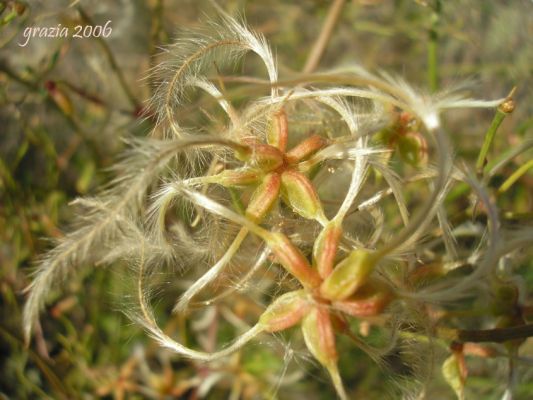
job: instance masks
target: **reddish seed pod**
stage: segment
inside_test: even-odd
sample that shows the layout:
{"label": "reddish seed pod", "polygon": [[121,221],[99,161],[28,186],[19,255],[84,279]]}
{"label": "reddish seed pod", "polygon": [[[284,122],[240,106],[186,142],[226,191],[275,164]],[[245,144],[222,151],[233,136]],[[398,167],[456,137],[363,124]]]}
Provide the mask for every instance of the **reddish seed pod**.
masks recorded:
{"label": "reddish seed pod", "polygon": [[359,288],[355,294],[343,301],[333,302],[333,307],[342,312],[355,317],[367,317],[379,315],[392,300],[392,296],[388,288],[375,282],[369,282],[360,288]]}
{"label": "reddish seed pod", "polygon": [[308,138],[299,143],[299,144],[286,153],[285,158],[289,164],[293,164],[305,160],[317,151],[321,149],[327,145],[327,140],[323,137],[319,135],[313,135]]}
{"label": "reddish seed pod", "polygon": [[308,315],[304,317],[302,324],[302,330],[305,342],[307,347],[313,356],[323,365],[327,367],[332,365],[336,365],[338,358],[334,331],[329,313],[326,309],[319,306],[313,308]]}
{"label": "reddish seed pod", "polygon": [[287,144],[288,136],[288,121],[286,113],[282,107],[280,110],[273,114],[270,126],[267,132],[267,143],[272,146],[276,147],[278,149],[282,152],[285,152]]}
{"label": "reddish seed pod", "polygon": [[217,183],[223,186],[227,186],[231,187],[235,186],[252,184],[258,181],[261,176],[261,172],[256,170],[248,169],[239,169],[235,170],[225,170],[218,175]]}
{"label": "reddish seed pod", "polygon": [[330,222],[324,228],[317,238],[314,245],[313,252],[313,263],[322,279],[327,278],[332,272],[338,246],[342,232],[342,228],[335,223]]}
{"label": "reddish seed pod", "polygon": [[284,164],[283,154],[276,147],[266,144],[264,144],[251,140],[246,139],[242,142],[250,147],[245,151],[236,151],[236,157],[241,160],[248,162],[253,166],[265,172],[276,170]]}
{"label": "reddish seed pod", "polygon": [[309,303],[307,299],[307,291],[303,290],[288,292],[276,299],[265,311],[261,316],[259,320],[259,323],[264,326],[265,331],[270,332],[275,332],[283,330],[295,325],[300,321],[309,308]]}
{"label": "reddish seed pod", "polygon": [[321,278],[315,270],[311,268],[306,258],[296,246],[292,243],[288,237],[281,233],[277,232],[272,234],[272,241],[267,243],[276,257],[278,262],[292,275],[299,280],[302,285],[307,288],[314,288],[319,286],[321,282]]}
{"label": "reddish seed pod", "polygon": [[262,182],[255,190],[252,196],[245,212],[245,216],[252,221],[256,223],[260,222],[266,215],[268,213],[279,196],[281,181],[279,174],[275,173],[270,173],[264,177]]}

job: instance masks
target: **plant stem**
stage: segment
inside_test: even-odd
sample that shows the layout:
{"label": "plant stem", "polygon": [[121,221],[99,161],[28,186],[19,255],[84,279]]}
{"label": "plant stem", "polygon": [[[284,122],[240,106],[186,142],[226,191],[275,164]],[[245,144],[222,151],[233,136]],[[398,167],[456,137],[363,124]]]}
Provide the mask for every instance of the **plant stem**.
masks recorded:
{"label": "plant stem", "polygon": [[506,328],[501,328],[482,330],[457,330],[456,332],[457,340],[461,342],[472,342],[476,343],[485,342],[495,342],[499,343],[517,339],[524,339],[533,336],[533,324],[528,324]]}
{"label": "plant stem", "polygon": [[509,189],[516,181],[530,169],[533,168],[533,160],[529,160],[529,161],[516,170],[500,187],[498,190],[498,193],[503,193]]}
{"label": "plant stem", "polygon": [[437,30],[442,10],[442,5],[441,0],[435,0],[435,6],[431,15],[431,25],[429,31],[428,56],[428,81],[431,92],[436,92],[439,87],[438,64],[438,43],[439,35]]}
{"label": "plant stem", "polygon": [[[118,79],[119,83],[131,104],[135,109],[139,109],[141,105],[134,95],[127,83],[121,68],[119,67],[117,62],[108,44],[104,39],[100,37],[96,37],[95,39],[101,47],[112,69],[116,75]],[[78,10],[83,21],[87,24],[94,26],[95,24],[89,16],[83,9],[81,6],[78,6]]]}
{"label": "plant stem", "polygon": [[338,19],[344,4],[346,0],[335,0],[331,5],[321,31],[306,61],[306,63],[302,71],[304,73],[310,73],[314,71],[318,65]]}
{"label": "plant stem", "polygon": [[496,113],[486,134],[485,133],[485,138],[476,163],[476,169],[478,176],[483,176],[483,169],[486,163],[486,157],[495,136],[496,132],[506,116],[511,113],[514,109],[514,102],[512,96],[517,88],[515,86],[511,91],[504,102],[498,107]]}

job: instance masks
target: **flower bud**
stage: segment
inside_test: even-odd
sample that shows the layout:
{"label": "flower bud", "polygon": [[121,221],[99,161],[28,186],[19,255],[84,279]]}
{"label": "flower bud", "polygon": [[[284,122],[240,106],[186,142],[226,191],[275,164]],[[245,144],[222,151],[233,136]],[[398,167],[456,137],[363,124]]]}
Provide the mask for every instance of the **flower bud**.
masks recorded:
{"label": "flower bud", "polygon": [[326,225],[317,238],[314,244],[313,251],[313,262],[320,276],[324,279],[328,277],[332,272],[339,242],[342,233],[342,229],[338,224],[330,222]]}
{"label": "flower bud", "polygon": [[502,112],[502,113],[509,114],[513,112],[516,106],[515,101],[510,97],[508,97],[498,108],[498,110]]}
{"label": "flower bud", "polygon": [[287,116],[283,108],[273,114],[271,122],[267,132],[267,143],[272,146],[276,147],[278,149],[282,152],[285,152],[287,143],[288,135],[288,123]]}
{"label": "flower bud", "polygon": [[261,184],[257,187],[253,193],[247,208],[245,212],[245,216],[252,221],[256,223],[260,222],[270,210],[279,195],[281,181],[278,173],[272,173],[265,176]]}
{"label": "flower bud", "polygon": [[320,293],[325,298],[334,301],[339,301],[344,300],[351,296],[355,291],[367,282],[369,276],[373,270],[377,260],[370,251],[363,249],[358,249],[353,251],[342,261],[338,264],[330,275],[322,284],[320,288]]}
{"label": "flower bud", "polygon": [[306,290],[297,290],[285,294],[276,299],[264,312],[259,319],[259,323],[264,326],[264,330],[268,332],[277,332],[288,328],[298,323],[302,318],[308,309],[307,294]]}
{"label": "flower bud", "polygon": [[323,137],[319,135],[313,135],[308,138],[304,140],[285,154],[285,158],[289,164],[293,164],[304,160],[310,156],[314,153],[322,148],[327,144],[327,140]]}
{"label": "flower bud", "polygon": [[281,233],[277,232],[272,234],[272,240],[267,243],[270,248],[276,257],[278,262],[292,275],[299,280],[304,287],[314,288],[320,285],[321,281],[320,277],[316,271],[312,269],[304,255],[300,251],[290,240],[288,237]]}
{"label": "flower bud", "polygon": [[323,365],[327,367],[336,364],[338,359],[338,355],[336,349],[335,337],[333,328],[329,314],[327,310],[320,307],[315,307],[308,315],[304,317],[302,324],[302,330],[305,342],[307,347],[313,356]]}
{"label": "flower bud", "polygon": [[298,214],[305,218],[322,221],[326,220],[320,200],[315,190],[313,185],[306,176],[299,172],[291,170],[287,170],[281,175],[282,190],[282,194],[286,203]]}
{"label": "flower bud", "polygon": [[391,302],[392,298],[390,291],[384,285],[380,285],[376,282],[369,282],[364,285],[353,295],[347,299],[342,301],[333,302],[333,307],[342,312],[355,317],[365,317],[374,316],[380,314],[387,305]]}

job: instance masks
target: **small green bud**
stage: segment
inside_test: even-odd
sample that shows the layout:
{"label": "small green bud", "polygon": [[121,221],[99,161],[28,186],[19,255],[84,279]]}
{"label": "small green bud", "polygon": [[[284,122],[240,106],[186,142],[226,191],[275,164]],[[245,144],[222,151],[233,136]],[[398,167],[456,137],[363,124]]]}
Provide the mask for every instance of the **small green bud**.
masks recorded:
{"label": "small green bud", "polygon": [[277,199],[279,195],[281,180],[279,174],[275,173],[270,173],[264,177],[262,183],[257,187],[253,193],[247,208],[245,212],[245,216],[252,221],[256,223],[260,222],[270,210]]}
{"label": "small green bud", "polygon": [[278,149],[282,152],[285,152],[286,147],[288,138],[288,122],[286,113],[283,108],[273,114],[270,124],[267,131],[267,143],[272,146],[276,147]]}
{"label": "small green bud", "polygon": [[329,313],[327,310],[320,307],[316,307],[302,320],[302,330],[305,342],[308,349],[315,358],[323,365],[327,367],[332,365],[336,365],[338,358],[336,347],[335,336]]}
{"label": "small green bud", "polygon": [[311,182],[306,176],[299,172],[291,170],[287,170],[281,175],[282,190],[282,194],[286,203],[298,214],[305,218],[323,221],[327,220],[324,214],[321,202]]}
{"label": "small green bud", "polygon": [[270,332],[274,332],[281,331],[297,324],[308,310],[307,291],[303,290],[297,290],[285,294],[276,299],[264,312],[259,319],[259,323],[264,326],[265,331]]}
{"label": "small green bud", "polygon": [[344,300],[351,296],[356,290],[366,283],[375,266],[377,260],[371,252],[365,249],[358,249],[353,251],[342,261],[338,264],[330,275],[322,284],[320,288],[320,293],[325,298],[334,301],[339,301]]}
{"label": "small green bud", "polygon": [[321,277],[324,279],[328,277],[332,272],[339,242],[342,233],[342,229],[338,224],[331,222],[326,225],[317,238],[314,244],[313,251],[313,263]]}

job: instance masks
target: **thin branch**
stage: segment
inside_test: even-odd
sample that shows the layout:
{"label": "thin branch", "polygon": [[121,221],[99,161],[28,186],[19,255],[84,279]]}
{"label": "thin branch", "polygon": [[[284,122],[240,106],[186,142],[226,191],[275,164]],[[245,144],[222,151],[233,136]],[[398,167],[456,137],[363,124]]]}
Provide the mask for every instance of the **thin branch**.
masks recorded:
{"label": "thin branch", "polygon": [[316,41],[309,55],[305,65],[302,71],[304,73],[312,73],[317,67],[324,52],[331,35],[340,15],[342,9],[345,2],[345,0],[335,0],[331,5],[319,36]]}

